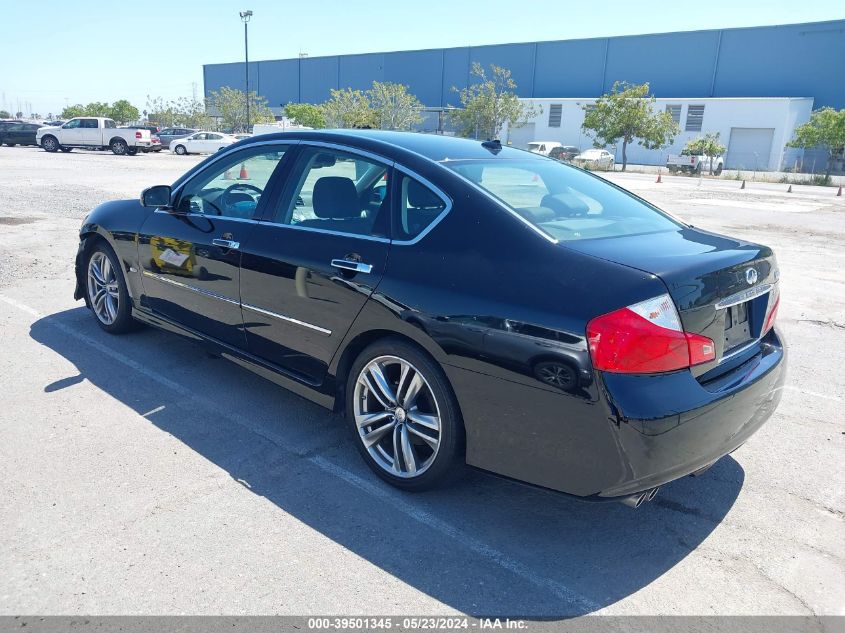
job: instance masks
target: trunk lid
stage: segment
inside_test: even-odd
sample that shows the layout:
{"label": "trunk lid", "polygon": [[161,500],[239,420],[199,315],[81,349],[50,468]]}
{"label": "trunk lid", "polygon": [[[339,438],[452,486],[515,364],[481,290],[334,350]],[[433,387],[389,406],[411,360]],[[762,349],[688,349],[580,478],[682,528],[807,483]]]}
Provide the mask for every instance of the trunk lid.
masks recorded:
{"label": "trunk lid", "polygon": [[656,275],[664,282],[678,310],[684,330],[710,337],[716,343],[716,361],[692,368],[695,375],[702,375],[717,366],[722,360],[752,349],[761,336],[768,310],[777,298],[777,282],[779,275],[774,255],[769,247],[688,227],[673,231],[609,238],[568,241],[562,243],[565,247]]}

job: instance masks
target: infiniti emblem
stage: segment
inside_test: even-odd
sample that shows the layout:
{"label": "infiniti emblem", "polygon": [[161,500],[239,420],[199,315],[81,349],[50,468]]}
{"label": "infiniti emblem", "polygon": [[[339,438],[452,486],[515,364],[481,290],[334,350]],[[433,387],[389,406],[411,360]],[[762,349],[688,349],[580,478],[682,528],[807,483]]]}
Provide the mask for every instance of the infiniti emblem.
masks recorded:
{"label": "infiniti emblem", "polygon": [[752,285],[756,283],[758,279],[758,274],[755,268],[748,268],[745,273],[746,280],[749,285]]}

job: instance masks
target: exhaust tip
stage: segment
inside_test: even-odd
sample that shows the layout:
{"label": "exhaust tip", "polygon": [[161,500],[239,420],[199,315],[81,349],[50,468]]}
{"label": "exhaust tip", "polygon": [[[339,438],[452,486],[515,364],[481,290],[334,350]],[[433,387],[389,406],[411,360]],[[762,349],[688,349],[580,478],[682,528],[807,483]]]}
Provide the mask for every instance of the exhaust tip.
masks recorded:
{"label": "exhaust tip", "polygon": [[647,495],[647,501],[651,501],[655,498],[661,488],[657,487],[648,492]]}
{"label": "exhaust tip", "polygon": [[641,506],[646,499],[647,493],[637,493],[639,494],[631,495],[627,496],[620,499],[620,502],[630,507],[637,508]]}

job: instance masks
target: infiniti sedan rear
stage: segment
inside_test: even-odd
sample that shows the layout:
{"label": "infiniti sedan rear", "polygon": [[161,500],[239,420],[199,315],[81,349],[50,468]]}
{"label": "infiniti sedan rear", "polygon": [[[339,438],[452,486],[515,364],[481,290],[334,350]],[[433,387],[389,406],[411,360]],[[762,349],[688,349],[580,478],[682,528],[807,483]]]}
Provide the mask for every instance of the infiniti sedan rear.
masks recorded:
{"label": "infiniti sedan rear", "polygon": [[780,271],[770,248],[694,228],[589,172],[499,144],[416,134],[364,131],[317,131],[264,135],[227,147],[191,170],[173,184],[151,187],[137,200],[108,202],[94,210],[83,225],[77,264],[77,298],[84,298],[104,330],[119,334],[142,322],[189,338],[325,407],[345,413],[352,441],[378,477],[406,490],[421,490],[448,481],[465,464],[588,500],[618,500],[635,506],[654,496],[661,484],[702,471],[746,441],[774,412],[786,377],[785,348],[776,327]]}

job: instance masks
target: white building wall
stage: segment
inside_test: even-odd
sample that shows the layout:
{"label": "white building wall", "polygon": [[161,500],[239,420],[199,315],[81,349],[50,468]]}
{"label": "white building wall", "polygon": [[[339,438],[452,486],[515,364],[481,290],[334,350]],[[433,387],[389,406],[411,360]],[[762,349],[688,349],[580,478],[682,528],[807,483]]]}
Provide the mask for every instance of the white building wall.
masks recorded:
{"label": "white building wall", "polygon": [[[795,160],[801,157],[801,152],[786,148],[786,144],[793,136],[795,127],[809,120],[813,98],[746,98],[656,99],[655,107],[662,111],[670,104],[681,105],[680,132],[672,146],[658,150],[646,150],[635,141],[627,148],[628,162],[633,164],[664,165],[668,154],[681,152],[687,141],[707,133],[719,133],[721,142],[728,147],[732,128],[773,129],[770,155],[763,157],[749,157],[746,169],[779,170],[783,167],[793,168]],[[533,118],[533,138],[527,139],[522,131],[504,129],[501,136],[503,140],[514,138],[516,146],[523,146],[528,140],[555,141],[585,149],[592,147],[593,139],[581,130],[584,117],[584,106],[596,101],[586,99],[539,99],[525,100],[542,107],[542,113]],[[704,112],[701,131],[685,131],[689,105],[704,105]],[[548,127],[550,104],[562,104],[561,127]],[[621,163],[621,142],[616,148],[608,147],[608,151],[615,152],[617,161]]]}

